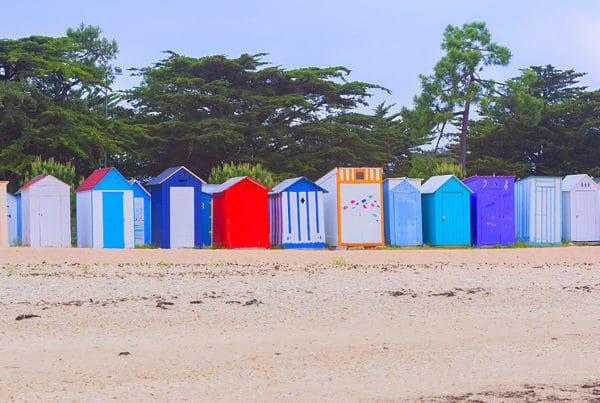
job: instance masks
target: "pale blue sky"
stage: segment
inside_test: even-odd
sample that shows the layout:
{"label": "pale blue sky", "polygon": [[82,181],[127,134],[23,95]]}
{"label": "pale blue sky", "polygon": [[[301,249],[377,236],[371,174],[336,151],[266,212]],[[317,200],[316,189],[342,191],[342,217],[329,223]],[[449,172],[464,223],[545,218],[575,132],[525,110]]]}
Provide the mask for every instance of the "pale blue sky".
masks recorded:
{"label": "pale blue sky", "polygon": [[[371,82],[387,87],[392,91],[391,95],[378,93],[372,100],[372,106],[383,100],[401,106],[411,106],[413,96],[420,91],[418,74],[429,74],[442,53],[440,45],[446,24],[461,25],[466,22],[486,21],[494,41],[512,50],[513,58],[509,67],[491,69],[486,76],[500,80],[518,75],[518,69],[533,65],[552,64],[561,69],[571,68],[588,74],[583,83],[593,89],[600,89],[600,0],[565,0],[439,1],[425,0],[408,2],[387,0],[356,1],[352,0],[266,0],[168,1],[110,0],[90,2],[84,0],[26,1],[5,3],[0,18],[0,38],[19,38],[34,34],[62,36],[68,27],[75,27],[82,23],[100,26],[105,37],[117,40],[120,51],[115,64],[123,68],[149,66],[164,56],[160,51],[167,50],[194,57],[217,54],[235,57],[242,53],[268,52],[267,61],[285,68],[342,65],[352,69],[350,79]],[[121,75],[116,84],[118,90],[136,85],[137,79]]]}

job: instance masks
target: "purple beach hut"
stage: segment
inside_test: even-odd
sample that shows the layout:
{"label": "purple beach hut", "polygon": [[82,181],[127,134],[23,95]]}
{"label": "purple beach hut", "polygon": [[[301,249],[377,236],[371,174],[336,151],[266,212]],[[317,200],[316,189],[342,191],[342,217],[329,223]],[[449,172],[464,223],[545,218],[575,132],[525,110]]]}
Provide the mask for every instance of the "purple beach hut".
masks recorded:
{"label": "purple beach hut", "polygon": [[497,245],[505,245],[515,242],[515,212],[514,189],[514,176],[474,176],[463,180],[464,184],[472,190],[471,199],[471,243],[476,246]]}

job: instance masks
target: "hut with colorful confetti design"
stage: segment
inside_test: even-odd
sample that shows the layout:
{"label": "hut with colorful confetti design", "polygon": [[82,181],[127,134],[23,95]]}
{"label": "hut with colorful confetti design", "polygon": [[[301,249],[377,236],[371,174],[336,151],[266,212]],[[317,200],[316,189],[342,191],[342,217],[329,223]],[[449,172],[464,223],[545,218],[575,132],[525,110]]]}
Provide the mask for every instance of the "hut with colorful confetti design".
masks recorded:
{"label": "hut with colorful confetti design", "polygon": [[326,243],[331,246],[384,246],[384,235],[382,197],[382,168],[360,167],[352,167],[350,168],[335,168],[319,179],[315,183],[327,191],[324,195],[325,227],[326,237]]}

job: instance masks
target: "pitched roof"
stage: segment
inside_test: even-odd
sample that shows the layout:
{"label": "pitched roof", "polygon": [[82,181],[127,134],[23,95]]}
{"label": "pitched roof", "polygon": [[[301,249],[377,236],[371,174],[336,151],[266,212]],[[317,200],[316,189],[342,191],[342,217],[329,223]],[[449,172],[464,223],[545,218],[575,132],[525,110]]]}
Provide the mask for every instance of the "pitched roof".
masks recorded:
{"label": "pitched roof", "polygon": [[296,183],[302,181],[306,181],[313,185],[323,192],[327,193],[328,191],[323,188],[305,177],[301,176],[302,177],[298,177],[286,179],[273,188],[271,193],[279,193],[285,190]]}
{"label": "pitched roof", "polygon": [[242,176],[238,177],[235,177],[231,178],[222,184],[217,187],[213,192],[213,194],[221,193],[222,192],[233,186],[238,183],[244,180],[248,180],[254,183],[259,186],[264,188],[268,191],[271,191],[271,189],[265,185],[258,181],[248,176]]}
{"label": "pitched roof", "polygon": [[105,168],[100,168],[93,171],[90,175],[76,190],[76,192],[79,192],[91,190],[108,174],[113,167],[107,167]]}
{"label": "pitched roof", "polygon": [[154,186],[162,184],[164,182],[177,172],[183,169],[184,170],[197,179],[203,184],[207,183],[190,171],[190,170],[183,166],[179,166],[177,167],[172,167],[167,169],[160,174],[150,179],[147,184],[149,186]]}
{"label": "pitched roof", "polygon": [[213,194],[215,191],[220,185],[218,184],[203,184],[202,188],[202,192],[206,194]]}
{"label": "pitched roof", "polygon": [[134,179],[130,179],[128,182],[133,186],[136,186],[149,196],[150,196],[150,194],[140,182]]}
{"label": "pitched roof", "polygon": [[17,193],[19,193],[32,185],[42,180],[49,175],[43,174],[43,175],[39,175],[30,180],[30,181],[18,189]]}
{"label": "pitched roof", "polygon": [[422,194],[429,194],[435,192],[449,180],[452,178],[454,178],[466,189],[472,194],[472,190],[467,187],[466,185],[453,175],[440,175],[438,176],[434,176],[430,178],[423,184],[420,190]]}
{"label": "pitched roof", "polygon": [[579,174],[575,175],[566,175],[562,182],[562,191],[569,191],[571,190],[578,184],[582,181],[587,179],[591,182],[594,182],[593,181],[588,175],[584,174]]}

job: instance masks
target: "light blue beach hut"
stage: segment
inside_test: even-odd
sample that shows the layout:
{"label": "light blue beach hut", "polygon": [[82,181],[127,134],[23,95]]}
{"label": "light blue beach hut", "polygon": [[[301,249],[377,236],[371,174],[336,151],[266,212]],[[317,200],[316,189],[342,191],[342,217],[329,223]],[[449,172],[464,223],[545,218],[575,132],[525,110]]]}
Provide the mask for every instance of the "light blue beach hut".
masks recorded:
{"label": "light blue beach hut", "polygon": [[561,177],[530,176],[515,183],[516,234],[518,240],[537,245],[560,244],[562,235],[562,216]]}
{"label": "light blue beach hut", "polygon": [[471,241],[470,236],[470,198],[471,190],[453,175],[444,175],[440,176],[434,176],[424,183],[421,189],[422,198],[423,242],[432,245],[469,245]]}
{"label": "light blue beach hut", "polygon": [[7,193],[7,202],[8,224],[8,239],[9,245],[14,246],[18,244],[20,239],[19,230],[19,226],[20,222],[19,218],[18,197],[10,193]]}
{"label": "light blue beach hut", "polygon": [[116,168],[109,167],[97,169],[76,189],[77,227],[77,247],[106,248],[134,248],[134,212],[133,189],[131,185]]}
{"label": "light blue beach hut", "polygon": [[388,178],[383,181],[384,230],[386,244],[400,246],[420,245],[423,243],[422,226],[422,204],[420,188],[421,186],[421,179],[406,178]]}
{"label": "light blue beach hut", "polygon": [[325,239],[323,196],[327,191],[305,177],[297,177],[284,180],[269,193],[269,213],[271,245],[280,245],[286,248],[322,248],[326,246]]}
{"label": "light blue beach hut", "polygon": [[136,246],[149,245],[151,240],[151,200],[150,193],[142,186],[140,182],[132,178],[129,182],[132,186],[133,190],[134,204],[134,238]]}

